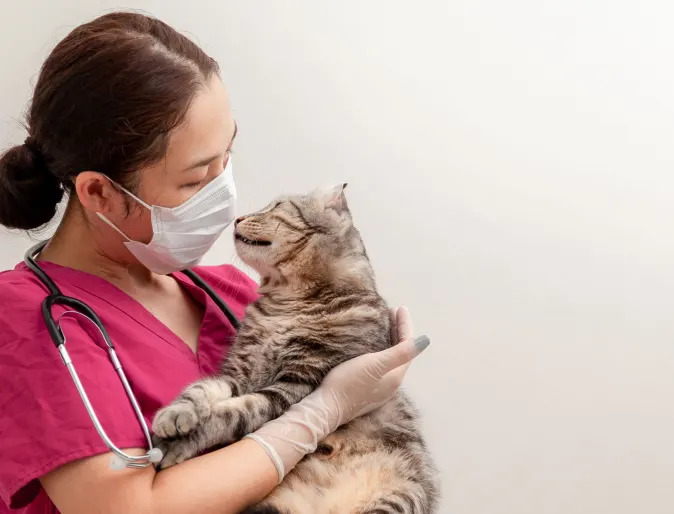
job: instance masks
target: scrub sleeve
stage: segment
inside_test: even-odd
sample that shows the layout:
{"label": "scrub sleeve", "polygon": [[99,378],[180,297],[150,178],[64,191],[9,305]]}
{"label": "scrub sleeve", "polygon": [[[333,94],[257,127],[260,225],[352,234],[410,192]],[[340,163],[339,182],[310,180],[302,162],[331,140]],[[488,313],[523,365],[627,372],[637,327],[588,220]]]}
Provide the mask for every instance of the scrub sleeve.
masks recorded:
{"label": "scrub sleeve", "polygon": [[[26,267],[20,264],[15,270],[0,274],[0,514],[19,508],[26,514],[41,514],[58,512],[40,487],[38,478],[66,463],[109,451],[95,430],[70,376],[48,334],[41,313],[41,304],[48,292]],[[179,273],[174,276],[190,294],[204,306],[205,312],[196,355],[158,320],[125,293],[98,277],[48,263],[41,264],[64,293],[84,301],[96,312],[109,332],[149,426],[157,409],[169,403],[190,382],[216,372],[234,337],[233,328],[208,296]],[[62,320],[67,347],[83,385],[107,434],[119,448],[147,448],[147,442],[97,329],[85,319],[68,316]],[[228,304],[237,317],[241,318],[247,304],[255,300],[256,284],[230,265],[195,269]],[[56,320],[65,311],[58,307],[53,310]]]}

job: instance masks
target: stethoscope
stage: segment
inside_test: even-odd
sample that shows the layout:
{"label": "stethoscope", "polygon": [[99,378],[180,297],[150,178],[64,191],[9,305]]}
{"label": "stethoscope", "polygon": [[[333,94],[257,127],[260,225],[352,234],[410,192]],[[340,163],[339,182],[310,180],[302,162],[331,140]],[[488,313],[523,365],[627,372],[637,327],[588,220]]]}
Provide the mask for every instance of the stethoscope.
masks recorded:
{"label": "stethoscope", "polygon": [[[149,430],[134,394],[127,379],[108,333],[95,312],[83,302],[75,298],[63,295],[55,283],[37,263],[35,258],[49,241],[43,241],[29,249],[24,258],[25,264],[49,290],[49,294],[42,303],[41,308],[44,321],[51,338],[72,378],[76,388],[98,434],[113,454],[112,469],[120,469],[125,467],[144,468],[161,461],[163,456],[161,450],[153,446]],[[100,332],[107,346],[110,359],[121,381],[145,436],[149,449],[144,455],[138,456],[128,455],[116,446],[108,436],[102,426],[88,397],[66,348],[66,339],[61,328],[61,319],[67,315],[80,315],[92,322]],[[182,273],[207,294],[221,310],[236,331],[239,327],[239,321],[227,305],[203,279],[191,270],[183,270]],[[67,310],[55,321],[51,308],[56,305],[66,306],[74,310]]]}

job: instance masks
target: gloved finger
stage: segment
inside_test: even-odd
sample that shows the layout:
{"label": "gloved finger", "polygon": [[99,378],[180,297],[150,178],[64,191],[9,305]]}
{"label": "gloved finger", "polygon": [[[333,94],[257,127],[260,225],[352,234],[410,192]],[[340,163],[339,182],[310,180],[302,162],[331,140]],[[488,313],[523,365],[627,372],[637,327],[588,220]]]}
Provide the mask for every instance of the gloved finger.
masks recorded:
{"label": "gloved finger", "polygon": [[402,385],[406,373],[411,363],[407,363],[400,366],[389,372],[377,381],[376,387],[373,391],[374,396],[364,406],[361,410],[355,412],[354,417],[357,417],[383,405],[392,398]]}
{"label": "gloved finger", "polygon": [[405,376],[409,368],[411,363],[409,362],[396,368],[389,372],[381,379],[379,383],[382,388],[390,390],[392,395],[402,384]]}
{"label": "gloved finger", "polygon": [[376,373],[378,378],[381,378],[391,371],[401,366],[410,362],[429,346],[430,342],[427,336],[421,336],[415,339],[410,338],[392,347],[374,354],[376,361]]}
{"label": "gloved finger", "polygon": [[414,336],[414,329],[412,319],[407,308],[405,307],[399,307],[396,314],[396,319],[398,342],[402,342],[408,339],[412,339]]}
{"label": "gloved finger", "polygon": [[390,312],[390,324],[391,322],[390,333],[391,331],[390,337],[391,345],[397,344],[400,341],[398,337],[398,327],[397,314],[398,308],[391,308],[389,312]]}

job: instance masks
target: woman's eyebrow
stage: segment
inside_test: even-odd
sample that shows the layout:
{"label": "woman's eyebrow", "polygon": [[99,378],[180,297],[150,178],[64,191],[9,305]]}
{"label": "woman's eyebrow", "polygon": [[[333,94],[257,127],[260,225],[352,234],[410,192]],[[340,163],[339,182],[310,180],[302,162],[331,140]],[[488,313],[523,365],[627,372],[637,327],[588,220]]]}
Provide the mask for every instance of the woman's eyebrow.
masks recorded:
{"label": "woman's eyebrow", "polygon": [[[194,169],[206,166],[219,156],[220,154],[215,155],[201,159],[187,167],[182,171],[190,171]],[[228,150],[231,149],[233,143],[235,139],[238,132],[238,126],[235,121],[234,131],[232,137],[228,146]]]}

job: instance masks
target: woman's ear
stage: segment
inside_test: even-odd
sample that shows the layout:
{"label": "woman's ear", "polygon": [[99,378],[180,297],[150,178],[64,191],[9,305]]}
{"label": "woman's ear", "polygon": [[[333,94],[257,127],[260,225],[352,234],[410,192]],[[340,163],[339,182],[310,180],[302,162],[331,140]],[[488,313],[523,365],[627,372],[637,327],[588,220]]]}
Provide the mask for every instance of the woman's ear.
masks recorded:
{"label": "woman's ear", "polygon": [[341,183],[326,191],[324,197],[325,207],[335,210],[340,214],[348,210],[348,207],[344,191],[348,183]]}
{"label": "woman's ear", "polygon": [[109,179],[100,173],[92,171],[85,171],[78,174],[75,179],[75,185],[74,189],[77,195],[79,201],[89,212],[102,212],[107,213],[118,208],[118,203],[123,200],[114,187]]}

